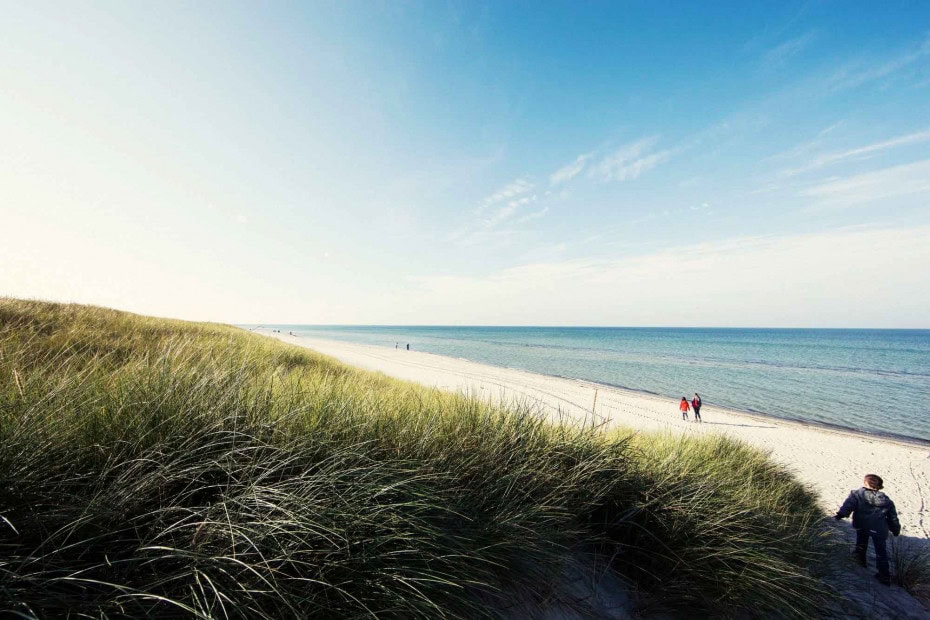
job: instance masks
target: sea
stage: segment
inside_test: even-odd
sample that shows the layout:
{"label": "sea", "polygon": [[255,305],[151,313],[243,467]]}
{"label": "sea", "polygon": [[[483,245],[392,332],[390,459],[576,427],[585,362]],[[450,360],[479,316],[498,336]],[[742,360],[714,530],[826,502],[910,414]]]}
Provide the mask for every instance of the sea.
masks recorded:
{"label": "sea", "polygon": [[264,325],[303,336],[405,349],[407,343],[414,350],[561,377],[574,378],[675,398],[699,392],[705,404],[895,438],[930,442],[930,330],[654,328],[563,327],[353,326]]}

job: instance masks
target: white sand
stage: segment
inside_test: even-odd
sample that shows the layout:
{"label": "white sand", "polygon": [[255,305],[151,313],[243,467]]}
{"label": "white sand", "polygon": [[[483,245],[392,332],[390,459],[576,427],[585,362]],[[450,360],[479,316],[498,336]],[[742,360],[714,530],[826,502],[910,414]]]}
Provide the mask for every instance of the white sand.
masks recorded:
{"label": "white sand", "polygon": [[[817,491],[826,510],[834,511],[851,490],[860,486],[864,473],[877,473],[885,479],[885,491],[895,502],[901,522],[903,535],[927,539],[930,525],[924,523],[925,499],[930,483],[930,447],[736,412],[707,404],[702,408],[703,424],[683,422],[678,409],[678,400],[585,382],[496,367],[433,354],[389,348],[291,336],[261,329],[261,333],[329,355],[353,366],[381,372],[390,376],[445,390],[461,391],[491,401],[533,400],[555,418],[620,425],[643,431],[664,430],[679,433],[719,433],[738,438],[767,451]],[[596,407],[592,416],[595,392],[597,396]]]}

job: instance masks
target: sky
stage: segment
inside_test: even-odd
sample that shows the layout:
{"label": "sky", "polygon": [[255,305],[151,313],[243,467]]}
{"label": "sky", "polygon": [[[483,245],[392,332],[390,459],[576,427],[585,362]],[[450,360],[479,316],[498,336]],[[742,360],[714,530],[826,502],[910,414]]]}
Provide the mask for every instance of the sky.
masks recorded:
{"label": "sky", "polygon": [[231,323],[930,328],[930,2],[904,2],[409,2],[0,2],[0,295],[102,305],[152,315]]}

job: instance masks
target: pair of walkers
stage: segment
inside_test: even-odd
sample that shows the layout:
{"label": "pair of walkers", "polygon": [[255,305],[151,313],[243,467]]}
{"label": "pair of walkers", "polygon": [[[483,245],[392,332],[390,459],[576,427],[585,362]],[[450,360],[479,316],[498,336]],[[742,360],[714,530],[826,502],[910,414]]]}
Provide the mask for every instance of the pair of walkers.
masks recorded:
{"label": "pair of walkers", "polygon": [[682,419],[686,421],[689,419],[688,416],[689,411],[693,409],[695,420],[697,422],[702,422],[700,411],[702,405],[702,401],[700,397],[696,392],[690,403],[684,395],[680,402],[679,408],[682,414]]}

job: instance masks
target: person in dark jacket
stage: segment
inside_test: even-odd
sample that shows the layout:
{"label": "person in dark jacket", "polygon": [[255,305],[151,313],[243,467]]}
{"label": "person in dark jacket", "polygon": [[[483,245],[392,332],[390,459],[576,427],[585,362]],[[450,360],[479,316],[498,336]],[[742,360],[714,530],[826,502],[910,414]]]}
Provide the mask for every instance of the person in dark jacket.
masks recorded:
{"label": "person in dark jacket", "polygon": [[894,504],[881,490],[883,486],[883,480],[875,474],[867,474],[864,479],[864,487],[851,491],[848,497],[836,513],[835,519],[840,520],[852,514],[853,526],[856,530],[856,541],[854,552],[857,562],[863,567],[867,566],[866,554],[870,537],[874,547],[878,572],[875,576],[882,584],[890,585],[890,575],[886,544],[888,532],[897,537],[900,533],[900,525]]}

